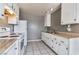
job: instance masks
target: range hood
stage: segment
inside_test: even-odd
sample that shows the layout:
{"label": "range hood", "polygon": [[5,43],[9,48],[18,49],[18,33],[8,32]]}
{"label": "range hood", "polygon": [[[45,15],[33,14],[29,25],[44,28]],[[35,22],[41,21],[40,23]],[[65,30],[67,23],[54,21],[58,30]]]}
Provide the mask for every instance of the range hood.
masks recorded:
{"label": "range hood", "polygon": [[4,8],[4,15],[7,16],[16,16],[16,13],[10,8],[6,5]]}

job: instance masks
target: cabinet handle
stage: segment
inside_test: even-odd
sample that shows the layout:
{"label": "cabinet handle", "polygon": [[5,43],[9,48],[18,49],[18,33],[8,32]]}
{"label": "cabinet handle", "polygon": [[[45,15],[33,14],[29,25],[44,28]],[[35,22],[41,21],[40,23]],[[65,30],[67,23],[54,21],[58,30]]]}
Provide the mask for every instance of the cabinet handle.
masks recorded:
{"label": "cabinet handle", "polygon": [[76,21],[76,19],[73,20]]}
{"label": "cabinet handle", "polygon": [[55,38],[54,38],[55,40],[57,39]]}
{"label": "cabinet handle", "polygon": [[52,41],[53,43],[53,40]]}
{"label": "cabinet handle", "polygon": [[52,47],[53,49],[53,46]]}
{"label": "cabinet handle", "polygon": [[17,50],[17,48],[14,49]]}
{"label": "cabinet handle", "polygon": [[2,16],[4,16],[3,13]]}
{"label": "cabinet handle", "polygon": [[59,46],[61,45],[60,43]]}
{"label": "cabinet handle", "polygon": [[57,42],[56,43],[57,45]]}
{"label": "cabinet handle", "polygon": [[64,41],[60,41],[63,43],[64,43]]}
{"label": "cabinet handle", "polygon": [[65,49],[68,50],[68,48]]}
{"label": "cabinet handle", "polygon": [[14,10],[15,12],[15,9]]}

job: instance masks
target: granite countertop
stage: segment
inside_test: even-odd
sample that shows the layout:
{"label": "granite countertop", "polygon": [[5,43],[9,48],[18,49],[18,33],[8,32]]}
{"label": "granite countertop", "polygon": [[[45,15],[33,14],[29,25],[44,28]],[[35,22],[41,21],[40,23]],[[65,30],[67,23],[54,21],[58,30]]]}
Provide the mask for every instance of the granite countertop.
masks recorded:
{"label": "granite countertop", "polygon": [[75,33],[67,32],[58,32],[55,34],[53,35],[57,35],[67,38],[79,38],[79,33]]}
{"label": "granite countertop", "polygon": [[0,39],[0,54],[1,54],[13,44],[13,43],[17,40],[13,38],[9,39],[8,38],[6,39]]}
{"label": "granite countertop", "polygon": [[1,54],[7,50],[17,39],[19,37],[21,37],[19,36],[23,34],[21,33],[13,33],[7,36],[0,36],[0,54]]}
{"label": "granite countertop", "polygon": [[70,39],[71,38],[79,38],[79,33],[67,32],[62,32],[56,31],[56,33],[52,33],[54,32],[48,34],[52,34],[58,36],[59,36]]}

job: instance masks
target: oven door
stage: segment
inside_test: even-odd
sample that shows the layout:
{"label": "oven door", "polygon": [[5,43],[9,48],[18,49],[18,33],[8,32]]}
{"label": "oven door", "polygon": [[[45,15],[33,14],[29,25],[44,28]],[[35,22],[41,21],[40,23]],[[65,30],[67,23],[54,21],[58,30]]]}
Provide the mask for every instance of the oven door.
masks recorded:
{"label": "oven door", "polygon": [[24,52],[24,39],[22,39],[19,43],[19,47],[20,53],[18,54],[22,55]]}
{"label": "oven door", "polygon": [[22,50],[24,46],[24,39],[23,39],[20,44],[22,44],[20,46],[20,50]]}

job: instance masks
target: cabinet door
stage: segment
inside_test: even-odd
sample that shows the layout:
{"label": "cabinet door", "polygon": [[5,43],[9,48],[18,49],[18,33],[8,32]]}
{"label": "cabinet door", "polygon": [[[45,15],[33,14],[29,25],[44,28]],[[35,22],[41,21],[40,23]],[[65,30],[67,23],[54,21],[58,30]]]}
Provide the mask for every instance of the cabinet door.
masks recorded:
{"label": "cabinet door", "polygon": [[10,17],[12,16],[8,17],[8,24],[17,24],[17,20],[15,16]]}
{"label": "cabinet door", "polygon": [[46,15],[44,18],[44,26],[48,25],[46,23]]}
{"label": "cabinet door", "polygon": [[13,47],[12,45],[12,48],[8,50],[9,51],[4,54],[8,55],[16,55],[17,51],[16,52],[17,49],[15,44]]}
{"label": "cabinet door", "polygon": [[61,55],[68,55],[68,51],[67,51],[65,46],[63,44],[59,43],[58,46],[58,54]]}
{"label": "cabinet door", "polygon": [[76,22],[79,23],[79,3],[76,3],[77,8],[76,12],[77,14],[77,18]]}
{"label": "cabinet door", "polygon": [[16,16],[17,22],[18,24],[19,20],[19,7],[16,3],[15,7],[16,6],[15,11],[17,18]]}
{"label": "cabinet door", "polygon": [[54,44],[55,42],[53,34],[50,39],[50,46],[53,50],[54,48]]}
{"label": "cabinet door", "polygon": [[45,34],[46,33],[42,32],[42,39],[45,43],[46,38]]}
{"label": "cabinet door", "polygon": [[0,18],[4,18],[4,3],[0,3]]}
{"label": "cabinet door", "polygon": [[79,38],[73,38],[75,39],[70,39],[69,52],[70,55],[79,55]]}
{"label": "cabinet door", "polygon": [[11,9],[13,9],[11,10],[15,12],[16,6],[16,4],[14,3],[7,3],[6,5]]}
{"label": "cabinet door", "polygon": [[69,47],[69,40],[66,38],[59,36],[57,36],[59,40],[59,42],[65,46],[65,47]]}
{"label": "cabinet door", "polygon": [[55,36],[53,48],[56,53],[58,54],[58,40]]}
{"label": "cabinet door", "polygon": [[69,40],[59,36],[54,36],[56,37],[55,50],[57,54],[63,55],[68,54],[68,47],[67,44],[68,46],[68,41],[65,40]]}
{"label": "cabinet door", "polygon": [[13,3],[8,3],[6,4],[9,8],[13,9]]}
{"label": "cabinet door", "polygon": [[49,13],[47,13],[45,17],[45,22],[44,26],[51,26],[51,14]]}
{"label": "cabinet door", "polygon": [[47,26],[51,26],[51,14],[49,12],[47,15]]}
{"label": "cabinet door", "polygon": [[19,18],[19,10],[17,4],[13,3],[7,3],[9,4],[5,4],[17,15],[15,16],[8,16],[8,24],[18,24]]}
{"label": "cabinet door", "polygon": [[51,46],[51,42],[50,44],[51,40],[51,34],[50,33],[46,33],[47,40],[47,44],[50,46]]}
{"label": "cabinet door", "polygon": [[56,42],[56,38],[53,36],[51,36],[51,47],[55,52]]}
{"label": "cabinet door", "polygon": [[45,39],[44,38],[44,33],[42,31],[41,36],[41,40]]}
{"label": "cabinet door", "polygon": [[75,17],[76,19],[75,14],[76,16],[75,11],[75,5],[72,3],[63,3],[61,6],[61,24],[63,25],[67,24],[71,24],[75,23]]}

